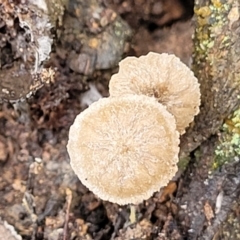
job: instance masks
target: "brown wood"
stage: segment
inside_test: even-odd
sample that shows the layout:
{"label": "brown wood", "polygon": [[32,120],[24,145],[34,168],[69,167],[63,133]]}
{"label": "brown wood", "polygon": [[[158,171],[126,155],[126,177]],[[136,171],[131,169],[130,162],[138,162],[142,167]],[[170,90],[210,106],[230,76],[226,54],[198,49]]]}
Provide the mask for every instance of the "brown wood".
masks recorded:
{"label": "brown wood", "polygon": [[181,155],[184,156],[199,146],[204,140],[208,139],[211,135],[216,133],[222,124],[224,119],[239,106],[240,82],[240,40],[239,36],[240,30],[239,9],[239,0],[229,1],[222,3],[217,0],[212,1],[208,0],[198,0],[195,4],[195,19],[196,27],[194,39],[193,69],[201,85],[201,107],[199,115],[195,119],[194,125],[188,129],[187,133],[181,138]]}
{"label": "brown wood", "polygon": [[234,224],[233,219],[229,224],[229,219],[237,216],[234,212],[234,206],[239,207],[238,201],[239,197],[240,184],[239,169],[240,171],[239,156],[235,156],[222,166],[217,168],[213,168],[216,157],[215,150],[219,142],[216,136],[225,119],[239,107],[240,79],[240,38],[239,1],[218,1],[198,0],[195,4],[195,22],[196,26],[194,40],[193,69],[201,84],[201,110],[194,123],[188,130],[181,140],[181,158],[188,156],[190,152],[199,147],[192,158],[184,175],[184,179],[176,200],[181,208],[179,215],[179,223],[182,230],[182,237],[193,240],[196,239],[239,239],[239,224]]}

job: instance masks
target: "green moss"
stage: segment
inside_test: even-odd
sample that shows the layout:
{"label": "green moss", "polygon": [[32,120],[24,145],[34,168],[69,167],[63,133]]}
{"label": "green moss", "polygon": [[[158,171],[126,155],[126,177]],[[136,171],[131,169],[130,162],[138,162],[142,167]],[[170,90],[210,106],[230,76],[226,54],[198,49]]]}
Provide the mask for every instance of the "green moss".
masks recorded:
{"label": "green moss", "polygon": [[178,163],[177,164],[179,169],[183,171],[185,170],[189,163],[190,159],[190,157],[188,156],[186,157],[184,157],[180,158]]}
{"label": "green moss", "polygon": [[215,160],[213,164],[214,169],[218,168],[224,164],[225,163],[234,160],[235,157],[240,156],[240,109],[237,109],[230,118],[226,120],[222,128],[222,132],[219,137],[219,143],[216,148],[215,151]]}

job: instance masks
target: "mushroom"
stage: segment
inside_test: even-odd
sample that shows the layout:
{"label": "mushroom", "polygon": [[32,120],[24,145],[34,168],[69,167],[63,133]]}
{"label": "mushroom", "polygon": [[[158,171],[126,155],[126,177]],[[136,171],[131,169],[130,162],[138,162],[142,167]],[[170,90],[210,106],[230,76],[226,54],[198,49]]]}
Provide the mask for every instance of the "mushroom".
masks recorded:
{"label": "mushroom", "polygon": [[177,171],[177,167],[179,148],[179,134],[176,128],[175,118],[166,109],[166,107],[158,103],[155,99],[142,95],[127,95],[119,98],[104,98],[94,103],[87,109],[78,115],[70,129],[67,148],[71,161],[71,166],[82,183],[102,199],[121,204],[138,203],[148,198],[162,187],[168,184]]}
{"label": "mushroom", "polygon": [[192,122],[195,115],[199,113],[200,97],[200,90],[198,81],[191,70],[174,55],[165,53],[161,54],[151,52],[147,55],[138,58],[134,57],[127,57],[119,63],[119,72],[111,77],[109,88],[110,96],[117,97],[127,94],[140,94],[156,98],[158,102],[166,106],[168,111],[173,114],[176,119],[177,130],[182,134],[185,132],[185,128]]}

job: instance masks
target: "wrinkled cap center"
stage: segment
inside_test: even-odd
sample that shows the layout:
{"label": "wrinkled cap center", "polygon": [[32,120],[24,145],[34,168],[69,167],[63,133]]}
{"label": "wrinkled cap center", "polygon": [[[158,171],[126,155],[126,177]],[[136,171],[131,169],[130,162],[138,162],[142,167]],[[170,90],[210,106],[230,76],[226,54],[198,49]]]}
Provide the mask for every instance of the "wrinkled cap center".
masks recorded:
{"label": "wrinkled cap center", "polygon": [[131,149],[131,147],[127,144],[123,143],[122,145],[121,143],[120,150],[120,154],[127,154]]}

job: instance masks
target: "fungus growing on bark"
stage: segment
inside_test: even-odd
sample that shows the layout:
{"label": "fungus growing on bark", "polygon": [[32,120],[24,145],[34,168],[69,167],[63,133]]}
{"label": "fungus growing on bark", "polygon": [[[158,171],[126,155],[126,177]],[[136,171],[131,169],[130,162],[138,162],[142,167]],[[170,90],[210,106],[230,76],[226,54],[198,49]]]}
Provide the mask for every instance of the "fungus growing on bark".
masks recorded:
{"label": "fungus growing on bark", "polygon": [[110,96],[117,97],[127,94],[140,94],[156,98],[158,102],[166,106],[168,111],[173,114],[176,120],[177,129],[182,135],[185,131],[185,128],[192,122],[195,115],[199,113],[200,97],[200,90],[198,81],[191,70],[174,55],[164,53],[160,54],[151,52],[147,55],[138,58],[134,57],[127,57],[119,63],[119,72],[111,77],[109,86]]}
{"label": "fungus growing on bark", "polygon": [[87,109],[78,115],[70,129],[67,148],[71,161],[71,165],[81,182],[102,199],[121,204],[137,203],[148,198],[162,187],[168,184],[177,171],[177,166],[179,147],[179,134],[176,128],[175,118],[166,110],[166,107],[158,103],[155,99],[140,95],[129,95],[117,98],[104,98],[94,103]]}

